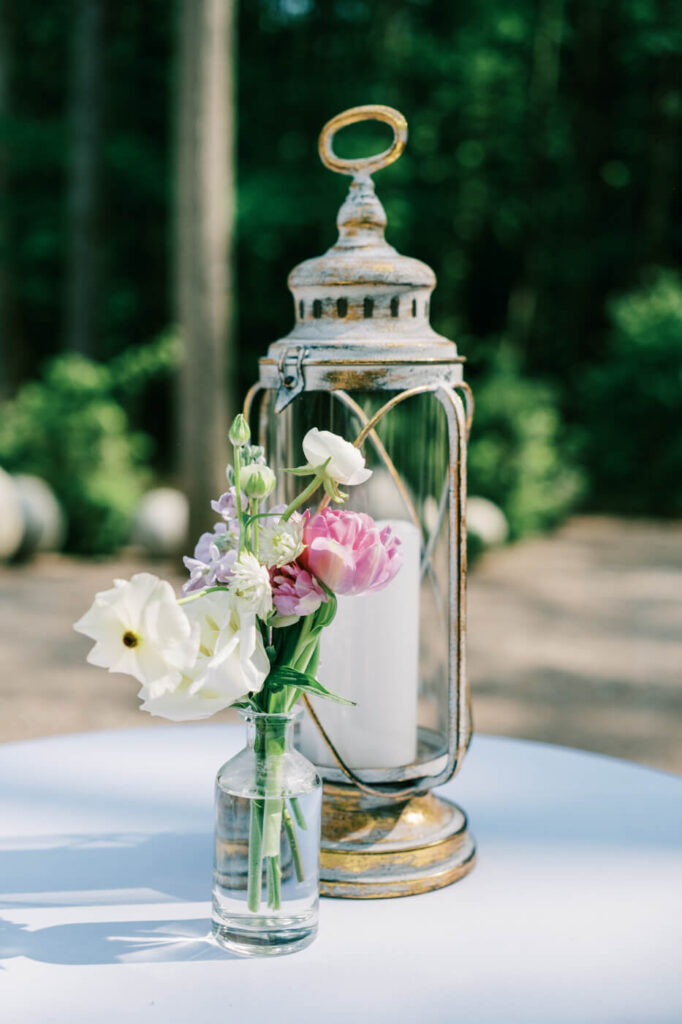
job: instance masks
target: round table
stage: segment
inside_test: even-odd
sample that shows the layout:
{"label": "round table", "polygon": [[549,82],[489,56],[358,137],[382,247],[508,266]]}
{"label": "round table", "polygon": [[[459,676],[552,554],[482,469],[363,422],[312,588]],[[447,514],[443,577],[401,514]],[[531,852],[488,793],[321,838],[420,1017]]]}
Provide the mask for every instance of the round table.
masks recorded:
{"label": "round table", "polygon": [[448,889],[403,899],[364,902],[322,900],[319,937],[305,952],[275,959],[237,960],[209,941],[213,777],[218,766],[242,745],[241,727],[211,724],[90,733],[0,746],[0,1020],[5,1024],[133,1024],[137,1022],[366,1022],[448,1022],[504,1024],[678,1024],[682,1018],[682,779],[608,758],[531,742],[476,736],[459,777],[441,790],[466,808],[478,845],[478,863],[471,875]]}

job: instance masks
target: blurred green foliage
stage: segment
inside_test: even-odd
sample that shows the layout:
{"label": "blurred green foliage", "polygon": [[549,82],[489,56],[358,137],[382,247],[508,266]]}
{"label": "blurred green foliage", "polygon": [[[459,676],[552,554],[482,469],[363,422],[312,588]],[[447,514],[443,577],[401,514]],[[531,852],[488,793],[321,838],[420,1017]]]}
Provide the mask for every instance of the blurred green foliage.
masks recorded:
{"label": "blurred green foliage", "polygon": [[[431,308],[436,329],[458,341],[464,355],[474,354],[477,339],[503,333],[522,356],[522,373],[552,380],[564,416],[580,418],[573,383],[585,367],[602,358],[605,342],[607,295],[633,286],[642,267],[654,262],[676,265],[682,256],[682,194],[678,187],[680,159],[682,8],[661,0],[482,0],[445,4],[430,0],[286,0],[261,0],[240,7],[239,258],[240,338],[248,338],[243,365],[252,379],[258,355],[288,328],[293,310],[284,283],[291,265],[333,244],[335,213],[349,181],[322,168],[315,151],[319,129],[330,116],[354,104],[387,103],[403,111],[409,123],[409,141],[402,159],[376,176],[377,191],[388,212],[387,239],[401,251],[427,261],[439,276]],[[351,127],[337,137],[341,156],[381,150],[389,137],[386,126]]]}
{"label": "blurred green foliage", "polygon": [[583,441],[585,460],[593,481],[595,499],[601,507],[616,511],[682,516],[682,276],[668,269],[650,273],[638,290],[615,299],[609,303],[610,328],[604,361],[587,373],[584,384],[585,426]]}
{"label": "blurred green foliage", "polygon": [[501,506],[507,518],[511,538],[553,527],[574,507],[584,488],[584,479],[575,462],[558,409],[554,389],[521,373],[517,354],[506,341],[491,344],[486,367],[478,376],[474,422],[469,447],[469,493],[486,497]]}
{"label": "blurred green foliage", "polygon": [[[609,307],[609,296],[636,290],[647,266],[678,266],[682,258],[682,192],[679,188],[680,157],[682,9],[668,0],[467,0],[452,5],[430,0],[252,0],[239,5],[238,120],[237,324],[241,392],[255,378],[257,358],[291,327],[292,309],[285,278],[294,263],[326,249],[335,239],[334,219],[348,181],[323,169],[316,155],[317,134],[327,118],[354,104],[387,103],[404,111],[411,131],[405,155],[377,177],[377,190],[387,209],[389,242],[434,266],[440,280],[432,304],[434,327],[455,340],[472,363],[469,374],[479,408],[472,443],[472,489],[502,503],[517,533],[553,522],[578,494],[576,455],[587,472],[583,501],[588,508],[679,514],[677,435],[671,398],[680,346],[651,284],[631,298],[650,327],[635,327],[628,319],[626,298]],[[178,0],[105,0],[106,26],[99,60],[103,77],[98,333],[98,354],[104,362],[156,335],[174,316],[170,279]],[[12,343],[7,372],[15,384],[34,375],[36,366],[62,348],[66,238],[65,198],[69,156],[68,74],[72,55],[75,6],[47,0],[29,10],[17,0],[2,0],[0,22],[8,59],[6,105],[0,116],[0,279],[11,315],[3,326]],[[170,463],[171,390],[168,382],[153,386],[145,401],[127,404],[135,424],[156,438],[156,466]],[[337,138],[342,156],[379,150],[386,144],[386,127],[351,128]],[[494,336],[506,338],[493,366],[480,364],[477,353]],[[132,465],[136,446],[118,435]]]}
{"label": "blurred green foliage", "polygon": [[15,399],[0,406],[0,464],[8,471],[35,474],[50,483],[66,514],[68,526],[66,549],[83,554],[103,554],[114,551],[127,541],[132,515],[150,477],[148,463],[152,447],[151,437],[132,428],[124,405],[151,379],[177,365],[179,350],[177,339],[167,334],[149,345],[125,354],[106,364],[99,364],[73,353],[58,356],[48,363],[41,379],[23,384]]}

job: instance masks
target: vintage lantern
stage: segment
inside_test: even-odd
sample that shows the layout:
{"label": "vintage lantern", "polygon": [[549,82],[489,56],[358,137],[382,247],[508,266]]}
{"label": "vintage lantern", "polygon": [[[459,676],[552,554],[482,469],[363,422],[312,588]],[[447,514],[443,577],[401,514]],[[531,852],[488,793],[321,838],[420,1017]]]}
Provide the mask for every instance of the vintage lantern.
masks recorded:
{"label": "vintage lantern", "polygon": [[[471,734],[465,662],[466,486],[466,441],[471,412],[471,396],[454,343],[437,334],[429,324],[429,303],[437,279],[423,262],[400,255],[384,238],[386,216],[369,175],[399,158],[407,139],[407,122],[399,112],[386,106],[363,106],[346,111],[325,124],[318,141],[321,160],[331,170],[352,176],[349,193],[338,214],[339,240],[325,254],[294,267],[288,282],[294,298],[295,326],[260,360],[260,379],[247,396],[245,411],[276,469],[300,463],[301,440],[310,427],[333,430],[361,446],[374,476],[351,493],[349,506],[388,523],[401,539],[404,566],[384,592],[340,600],[336,618],[323,637],[318,678],[330,688],[357,702],[355,708],[311,701],[299,741],[304,752],[316,762],[325,781],[321,864],[323,894],[358,898],[406,895],[446,886],[466,874],[474,864],[475,847],[462,810],[430,792],[458,772]],[[364,119],[385,122],[393,128],[393,143],[385,152],[367,159],[347,160],[337,157],[331,145],[336,131]],[[282,503],[290,500],[297,481],[279,473]]]}

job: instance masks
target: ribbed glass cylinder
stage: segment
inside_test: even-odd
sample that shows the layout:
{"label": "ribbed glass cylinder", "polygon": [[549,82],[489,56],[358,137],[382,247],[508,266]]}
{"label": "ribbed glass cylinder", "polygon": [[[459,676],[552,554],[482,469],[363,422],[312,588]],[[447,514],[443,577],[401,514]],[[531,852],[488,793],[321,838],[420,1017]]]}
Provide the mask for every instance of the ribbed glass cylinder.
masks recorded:
{"label": "ribbed glass cylinder", "polygon": [[[313,700],[317,714],[342,757],[369,782],[397,782],[437,776],[445,764],[450,731],[451,625],[450,591],[458,572],[458,540],[451,529],[450,508],[457,495],[450,490],[450,469],[458,453],[444,404],[433,391],[407,397],[384,415],[364,441],[362,450],[373,476],[359,487],[344,487],[349,496],[342,508],[371,515],[381,528],[388,525],[401,542],[403,566],[385,590],[360,596],[340,597],[336,619],[322,636],[318,677],[326,687],[356,702],[354,707]],[[254,416],[271,465],[278,473],[279,490],[272,499],[287,504],[300,486],[300,478],[279,471],[303,463],[302,440],[312,427],[333,432],[351,441],[396,393],[387,391],[320,391],[301,394],[281,412],[276,412],[274,391],[258,399],[260,416]],[[336,779],[334,759],[307,716],[303,723],[301,749],[319,768],[325,778]],[[310,505],[313,510],[321,497],[317,494]]]}

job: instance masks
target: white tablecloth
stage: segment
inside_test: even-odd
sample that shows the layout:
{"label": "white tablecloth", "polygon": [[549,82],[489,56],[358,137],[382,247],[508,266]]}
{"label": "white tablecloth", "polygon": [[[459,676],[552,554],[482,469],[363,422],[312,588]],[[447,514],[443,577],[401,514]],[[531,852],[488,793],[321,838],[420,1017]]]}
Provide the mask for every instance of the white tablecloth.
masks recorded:
{"label": "white tablecloth", "polygon": [[610,759],[540,744],[477,736],[459,777],[442,790],[465,807],[478,842],[479,862],[470,876],[447,890],[404,899],[362,902],[322,900],[319,938],[306,951],[282,958],[245,960],[230,957],[208,941],[212,827],[212,786],[216,768],[242,744],[239,727],[208,725],[93,733],[0,746],[0,1021],[5,1024],[134,1024],[138,1022],[316,1022],[447,1022],[505,1024],[677,1024],[682,1020],[682,779]]}

